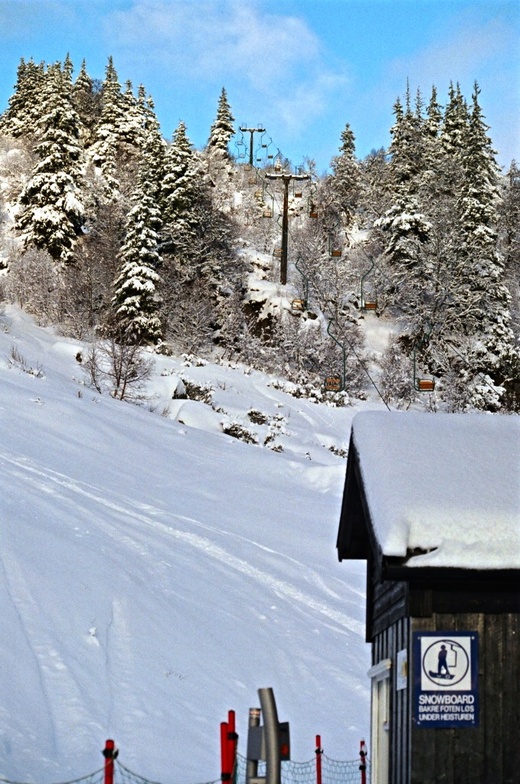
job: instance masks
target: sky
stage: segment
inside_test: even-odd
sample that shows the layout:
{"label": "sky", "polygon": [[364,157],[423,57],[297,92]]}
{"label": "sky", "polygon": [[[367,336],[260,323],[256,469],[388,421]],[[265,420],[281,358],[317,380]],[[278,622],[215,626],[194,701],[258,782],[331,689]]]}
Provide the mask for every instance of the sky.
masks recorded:
{"label": "sky", "polygon": [[111,54],[121,83],[143,84],[154,100],[163,135],[170,140],[180,120],[186,123],[189,137],[197,148],[205,146],[223,86],[226,90],[237,127],[266,127],[265,140],[297,166],[312,158],[320,175],[338,152],[341,134],[347,122],[354,132],[358,157],[389,145],[395,98],[404,96],[408,80],[413,97],[418,89],[427,102],[435,84],[441,101],[445,101],[450,82],[458,83],[469,102],[476,79],[481,87],[481,102],[501,167],[520,159],[520,2],[509,0],[0,0],[0,109],[5,109],[13,89],[20,57],[48,62],[62,61],[68,51],[78,72],[84,58],[90,77],[103,79],[108,58]]}

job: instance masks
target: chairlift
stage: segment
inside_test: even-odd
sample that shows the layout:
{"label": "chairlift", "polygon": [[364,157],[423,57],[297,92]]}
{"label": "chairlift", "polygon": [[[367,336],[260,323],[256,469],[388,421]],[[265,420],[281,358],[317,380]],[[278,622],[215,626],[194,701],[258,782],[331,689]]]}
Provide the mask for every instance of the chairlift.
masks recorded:
{"label": "chairlift", "polygon": [[301,298],[297,298],[292,301],[291,306],[292,311],[296,313],[300,313],[304,311],[305,309],[305,300]]}
{"label": "chairlift", "polygon": [[273,256],[276,257],[280,257],[281,259],[282,253],[282,248],[280,247],[276,247],[273,251]]}
{"label": "chairlift", "polygon": [[298,191],[299,192],[295,192],[294,195],[295,198],[302,198],[302,192]]}
{"label": "chairlift", "polygon": [[414,345],[413,350],[413,384],[416,391],[421,392],[433,392],[435,388],[435,380],[432,378],[417,378],[417,346]]}
{"label": "chairlift", "polygon": [[316,206],[311,202],[309,206],[309,217],[314,219],[318,218],[318,214]]}
{"label": "chairlift", "polygon": [[418,379],[415,387],[417,391],[424,392],[430,392],[434,391],[435,387],[435,383],[434,379],[423,378],[425,379]]}
{"label": "chairlift", "polygon": [[334,392],[340,392],[342,389],[342,380],[340,376],[331,375],[324,378],[324,387],[325,391]]}
{"label": "chairlift", "polygon": [[266,208],[263,210],[262,217],[267,218],[271,218],[273,217],[273,213],[271,209],[272,208]]}
{"label": "chairlift", "polygon": [[377,308],[377,301],[375,300],[363,300],[361,304],[361,308],[364,310],[368,310],[375,311]]}
{"label": "chairlift", "polygon": [[342,250],[340,249],[332,249],[330,252],[331,257],[333,257],[337,258],[342,256]]}

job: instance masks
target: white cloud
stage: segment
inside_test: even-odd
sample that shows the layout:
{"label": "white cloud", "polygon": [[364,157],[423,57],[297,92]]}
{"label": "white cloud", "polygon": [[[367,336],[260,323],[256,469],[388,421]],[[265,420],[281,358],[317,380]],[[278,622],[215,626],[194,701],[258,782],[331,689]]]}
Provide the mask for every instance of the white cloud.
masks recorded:
{"label": "white cloud", "polygon": [[267,122],[266,113],[276,114],[289,134],[297,127],[303,115],[312,119],[324,111],[333,94],[345,89],[349,82],[344,69],[334,69],[329,65],[320,41],[305,22],[297,16],[264,13],[260,3],[234,0],[137,0],[130,10],[112,12],[108,19],[108,32],[115,52],[123,53],[127,64],[142,59],[144,49],[150,66],[164,70],[164,79],[180,79],[227,87],[232,83],[234,95],[247,113],[259,106],[262,121]]}

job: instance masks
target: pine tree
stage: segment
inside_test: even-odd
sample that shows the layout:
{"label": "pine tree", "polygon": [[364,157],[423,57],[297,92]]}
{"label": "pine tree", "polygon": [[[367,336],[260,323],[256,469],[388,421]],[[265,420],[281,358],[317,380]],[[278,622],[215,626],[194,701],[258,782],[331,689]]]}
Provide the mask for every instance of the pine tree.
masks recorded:
{"label": "pine tree", "polygon": [[151,96],[146,96],[144,87],[140,85],[138,102],[141,108],[142,118],[143,145],[142,152],[145,167],[149,174],[149,180],[151,188],[151,194],[159,207],[162,202],[162,189],[166,171],[165,164],[167,145],[160,131],[160,126],[154,110],[154,104]]}
{"label": "pine tree", "polygon": [[174,133],[172,143],[166,152],[165,163],[165,172],[162,188],[163,220],[163,244],[168,253],[176,255],[178,260],[184,259],[185,268],[190,268],[189,260],[193,258],[192,248],[197,235],[197,214],[196,207],[201,199],[203,182],[202,166],[186,133],[186,125],[181,121]]}
{"label": "pine tree", "polygon": [[94,85],[93,81],[87,73],[85,60],[83,60],[78,76],[72,87],[72,100],[81,122],[81,133],[84,145],[88,146],[92,141],[93,128],[98,119],[99,113],[99,102],[94,92]]}
{"label": "pine tree", "polygon": [[[424,124],[421,117],[411,111],[409,87],[404,111],[399,98],[394,105],[395,123],[391,130],[392,139],[389,151],[391,158],[389,166],[389,188],[392,204],[381,218],[376,221],[376,225],[386,233],[385,253],[399,281],[404,281],[413,276],[420,279],[423,274],[422,266],[423,246],[429,240],[431,224],[424,212],[419,195],[424,161]],[[410,305],[415,308],[415,302]]]}
{"label": "pine tree", "polygon": [[[500,385],[508,381],[512,365],[518,367],[510,316],[510,296],[504,281],[504,261],[498,250],[499,199],[498,178],[498,168],[478,98],[480,91],[479,85],[475,83],[468,129],[461,155],[461,161],[464,174],[456,203],[461,232],[458,252],[465,263],[460,287],[468,292],[473,306],[467,317],[466,334],[473,338],[466,350],[467,360],[473,373],[485,373],[490,375],[495,383]],[[496,396],[501,397],[502,393],[498,391]]]}
{"label": "pine tree", "polygon": [[126,122],[125,115],[127,104],[122,94],[116,70],[114,66],[112,57],[109,57],[105,73],[101,95],[101,111],[98,124],[95,129],[94,140],[90,153],[94,163],[101,171],[107,185],[107,196],[113,196],[119,192],[118,167],[119,148],[121,137],[121,128]]}
{"label": "pine tree", "polygon": [[449,92],[449,99],[445,109],[441,135],[443,146],[447,154],[454,160],[460,159],[464,148],[469,120],[469,113],[467,104],[461,92],[459,83],[454,87],[453,83],[450,83]]}
{"label": "pine tree", "polygon": [[17,221],[25,245],[47,250],[56,261],[70,262],[75,241],[82,232],[84,212],[80,197],[82,151],[79,142],[79,119],[70,101],[70,86],[58,63],[48,69],[41,104],[41,116],[37,130],[40,140],[35,149],[39,160],[19,199],[22,209]]}
{"label": "pine tree", "polygon": [[114,283],[114,296],[112,302],[115,335],[120,342],[138,345],[158,342],[163,334],[159,312],[161,302],[158,292],[160,277],[158,272],[161,262],[161,258],[158,252],[160,221],[159,211],[150,193],[151,187],[144,167],[142,166],[138,184],[133,196],[133,206],[127,217],[125,241],[120,253],[121,269]]}
{"label": "pine tree", "polygon": [[41,115],[41,96],[46,77],[44,63],[36,64],[32,59],[26,63],[22,57],[18,69],[14,95],[10,97],[7,110],[1,117],[0,130],[3,134],[15,137],[25,136],[33,137]]}
{"label": "pine tree", "polygon": [[408,197],[412,194],[417,193],[418,187],[418,179],[424,171],[424,123],[421,112],[422,106],[422,101],[418,93],[416,112],[411,109],[410,91],[408,86],[406,96],[406,101],[404,109],[399,99],[395,102],[394,109],[396,120],[390,132],[392,139],[389,150],[390,156],[390,172],[393,179],[393,187],[396,195]]}
{"label": "pine tree", "polygon": [[355,156],[355,136],[348,122],[341,135],[340,155],[334,158],[331,163],[333,174],[330,184],[333,195],[343,215],[346,225],[350,226],[354,219],[359,198],[360,184],[360,174],[359,165]]}
{"label": "pine tree", "polygon": [[233,125],[234,120],[228,100],[225,88],[222,88],[219,100],[216,118],[210,130],[208,145],[209,150],[217,151],[228,157],[228,144],[235,132]]}

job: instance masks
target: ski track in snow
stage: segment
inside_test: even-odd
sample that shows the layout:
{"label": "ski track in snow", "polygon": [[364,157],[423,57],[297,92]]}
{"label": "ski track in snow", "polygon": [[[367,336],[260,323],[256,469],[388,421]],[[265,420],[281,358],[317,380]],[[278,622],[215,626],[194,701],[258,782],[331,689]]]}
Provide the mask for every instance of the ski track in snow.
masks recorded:
{"label": "ski track in snow", "polygon": [[55,756],[59,749],[58,738],[67,736],[70,726],[88,728],[91,719],[85,703],[85,696],[72,672],[67,666],[56,647],[56,643],[45,622],[37,598],[33,594],[24,576],[24,570],[12,553],[5,545],[5,540],[0,553],[0,563],[5,575],[5,585],[12,605],[18,618],[20,630],[27,643],[28,650],[35,661],[38,684],[49,720],[50,732],[46,742]]}
{"label": "ski track in snow", "polygon": [[[135,531],[132,539],[128,531],[128,525],[130,521],[153,528],[164,536],[173,537],[203,552],[208,556],[249,577],[269,589],[280,598],[297,603],[305,608],[334,622],[342,629],[350,630],[364,638],[364,624],[339,611],[322,601],[314,599],[286,581],[275,577],[244,560],[235,556],[209,539],[196,533],[180,530],[141,513],[119,501],[111,500],[101,495],[98,489],[49,469],[41,469],[30,460],[3,453],[0,457],[2,461],[10,466],[12,475],[23,477],[24,482],[29,482],[40,490],[49,493],[52,485],[56,495],[66,499],[66,494],[56,489],[67,490],[121,516],[125,523],[124,532],[102,522],[103,516],[98,516],[97,525],[109,536],[122,542],[142,556],[153,562],[155,567],[160,564],[139,539],[139,532]],[[232,535],[228,533],[206,525],[195,519],[179,515],[175,515],[152,506],[147,506],[148,513],[163,517],[167,517],[211,530],[220,535]],[[323,589],[323,579],[314,573],[314,583]],[[312,572],[306,564],[297,564],[307,572]],[[276,556],[285,557],[280,553],[276,552]],[[254,545],[251,540],[245,540]],[[331,591],[326,592],[333,595]]]}

